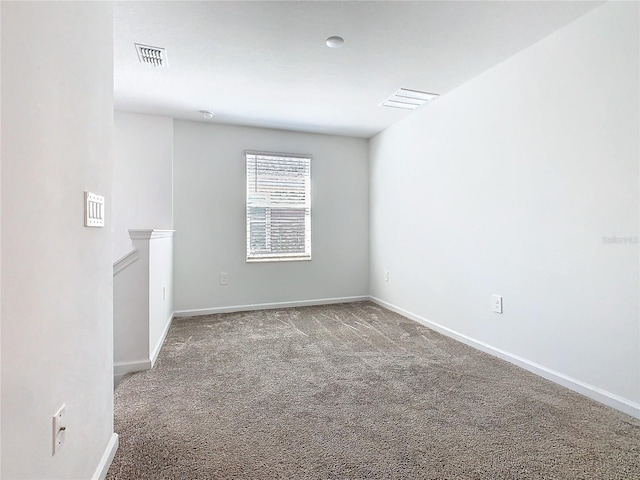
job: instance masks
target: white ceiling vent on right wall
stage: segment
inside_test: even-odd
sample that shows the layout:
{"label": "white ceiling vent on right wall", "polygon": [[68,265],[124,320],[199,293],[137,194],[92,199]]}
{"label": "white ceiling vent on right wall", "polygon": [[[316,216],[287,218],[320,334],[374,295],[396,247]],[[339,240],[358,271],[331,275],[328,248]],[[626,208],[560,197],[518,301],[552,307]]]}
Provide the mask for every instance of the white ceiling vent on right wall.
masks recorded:
{"label": "white ceiling vent on right wall", "polygon": [[135,43],[136,50],[138,54],[138,57],[141,63],[151,65],[155,67],[168,67],[167,58],[166,52],[164,48],[146,45]]}
{"label": "white ceiling vent on right wall", "polygon": [[438,94],[431,93],[402,88],[398,90],[379,105],[387,107],[414,110],[417,108],[433,99],[438,97]]}

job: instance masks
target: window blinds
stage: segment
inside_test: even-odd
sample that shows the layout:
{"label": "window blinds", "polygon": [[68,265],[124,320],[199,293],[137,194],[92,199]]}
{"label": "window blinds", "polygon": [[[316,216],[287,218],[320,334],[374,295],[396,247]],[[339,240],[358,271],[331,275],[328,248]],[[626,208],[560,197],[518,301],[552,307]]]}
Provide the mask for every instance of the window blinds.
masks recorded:
{"label": "window blinds", "polygon": [[249,152],[245,152],[246,158],[247,187],[246,208],[247,234],[247,261],[310,260],[311,253],[310,156]]}

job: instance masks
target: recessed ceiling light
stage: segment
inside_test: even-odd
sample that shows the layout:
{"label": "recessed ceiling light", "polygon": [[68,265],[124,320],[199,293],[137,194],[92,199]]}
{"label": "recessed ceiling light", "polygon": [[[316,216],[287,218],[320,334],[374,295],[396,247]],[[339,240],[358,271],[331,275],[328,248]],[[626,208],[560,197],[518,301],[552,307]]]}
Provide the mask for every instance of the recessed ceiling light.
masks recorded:
{"label": "recessed ceiling light", "polygon": [[342,37],[338,36],[332,36],[326,39],[326,45],[331,48],[337,48],[341,47],[344,43],[344,39]]}
{"label": "recessed ceiling light", "polygon": [[209,111],[204,110],[200,110],[199,112],[204,118],[209,119],[213,117],[214,115],[215,114]]}
{"label": "recessed ceiling light", "polygon": [[401,88],[380,104],[381,106],[404,109],[410,110],[414,110],[425,103],[437,97],[437,94]]}

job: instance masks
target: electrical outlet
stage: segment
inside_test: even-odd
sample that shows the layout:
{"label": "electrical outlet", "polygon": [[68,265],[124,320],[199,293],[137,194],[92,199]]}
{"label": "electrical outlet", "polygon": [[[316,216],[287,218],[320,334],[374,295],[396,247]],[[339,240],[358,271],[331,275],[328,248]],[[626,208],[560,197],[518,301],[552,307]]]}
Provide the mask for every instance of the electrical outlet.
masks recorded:
{"label": "electrical outlet", "polygon": [[52,426],[52,455],[55,455],[56,453],[64,443],[66,434],[66,405],[63,404],[56,413],[53,417]]}
{"label": "electrical outlet", "polygon": [[228,274],[225,272],[220,272],[220,285],[227,285],[228,283]]}
{"label": "electrical outlet", "polygon": [[501,314],[503,313],[503,301],[501,296],[497,295],[493,295],[492,298],[493,312]]}
{"label": "electrical outlet", "polygon": [[390,275],[389,271],[385,271],[384,276],[384,281],[386,282],[390,282]]}
{"label": "electrical outlet", "polygon": [[164,285],[162,288],[163,300],[166,300],[166,288]]}

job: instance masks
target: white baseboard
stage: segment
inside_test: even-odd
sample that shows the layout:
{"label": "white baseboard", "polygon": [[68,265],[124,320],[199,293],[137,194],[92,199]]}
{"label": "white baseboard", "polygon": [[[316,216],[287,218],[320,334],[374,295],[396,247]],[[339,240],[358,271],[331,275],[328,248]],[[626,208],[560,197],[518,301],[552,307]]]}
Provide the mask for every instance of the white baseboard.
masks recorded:
{"label": "white baseboard", "polygon": [[443,326],[375,297],[369,297],[370,300],[377,304],[426,326],[449,337],[489,354],[502,359],[551,381],[615,409],[623,412],[636,418],[640,418],[640,404],[563,374],[531,361],[472,338]]}
{"label": "white baseboard", "polygon": [[149,370],[154,366],[168,332],[173,320],[174,315],[171,315],[158,342],[155,346],[151,354],[149,359],[138,360],[136,361],[118,362],[114,363],[114,387],[119,384],[123,376],[128,373]]}
{"label": "white baseboard", "polygon": [[151,369],[155,363],[163,345],[172,322],[175,314],[172,314],[169,318],[167,322],[164,330],[159,340],[152,351],[150,360],[151,364]]}
{"label": "white baseboard", "polygon": [[104,480],[118,448],[119,441],[118,438],[118,434],[114,433],[111,436],[106,448],[100,461],[96,468],[92,477],[92,480]]}
{"label": "white baseboard", "polygon": [[114,364],[114,376],[119,376],[123,375],[127,373],[140,371],[147,370],[151,369],[153,365],[150,359],[147,359],[130,362],[118,362]]}
{"label": "white baseboard", "polygon": [[224,307],[219,307],[202,309],[184,310],[174,312],[174,317],[185,317],[205,315],[220,313],[227,313],[271,309],[320,305],[346,303],[361,301],[366,301],[371,298],[367,295],[364,296],[342,297],[283,302],[243,305],[239,305]]}

